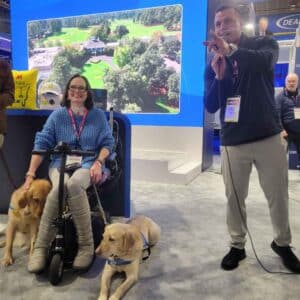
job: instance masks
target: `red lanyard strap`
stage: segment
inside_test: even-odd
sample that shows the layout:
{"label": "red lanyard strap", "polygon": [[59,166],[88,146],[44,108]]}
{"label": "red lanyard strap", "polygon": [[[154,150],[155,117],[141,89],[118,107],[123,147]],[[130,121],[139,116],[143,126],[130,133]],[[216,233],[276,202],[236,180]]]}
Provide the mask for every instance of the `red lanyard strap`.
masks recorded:
{"label": "red lanyard strap", "polygon": [[86,119],[87,115],[87,110],[85,109],[82,121],[81,122],[78,131],[74,117],[73,111],[69,107],[68,112],[70,116],[74,132],[75,135],[77,140],[79,141],[81,133],[82,133]]}

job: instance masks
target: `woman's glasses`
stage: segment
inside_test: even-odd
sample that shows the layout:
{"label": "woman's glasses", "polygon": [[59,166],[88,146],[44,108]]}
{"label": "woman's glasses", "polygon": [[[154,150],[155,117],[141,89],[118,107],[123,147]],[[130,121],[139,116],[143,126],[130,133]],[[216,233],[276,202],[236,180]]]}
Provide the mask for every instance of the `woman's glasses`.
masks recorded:
{"label": "woman's glasses", "polygon": [[82,93],[86,91],[87,90],[86,87],[82,86],[71,85],[70,87],[69,85],[69,90],[72,92],[78,91],[78,92]]}

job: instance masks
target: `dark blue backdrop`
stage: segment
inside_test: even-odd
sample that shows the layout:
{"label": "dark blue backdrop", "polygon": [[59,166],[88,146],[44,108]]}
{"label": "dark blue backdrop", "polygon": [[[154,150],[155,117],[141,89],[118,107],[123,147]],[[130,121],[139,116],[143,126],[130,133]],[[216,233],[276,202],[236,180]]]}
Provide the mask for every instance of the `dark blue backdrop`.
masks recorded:
{"label": "dark blue backdrop", "polygon": [[114,1],[74,0],[70,1],[66,0],[45,0],[41,1],[31,0],[24,0],[21,4],[19,0],[11,0],[11,16],[13,66],[15,69],[21,70],[28,69],[27,56],[27,21],[68,16],[75,16],[96,13],[118,11],[161,6],[168,5],[181,4],[183,8],[182,33],[181,89],[180,108],[180,113],[176,114],[128,114],[129,119],[133,125],[176,126],[184,126],[203,127],[203,104],[204,86],[203,77],[205,65],[205,48],[202,44],[206,37],[207,9],[207,1],[201,0],[152,0],[138,1],[134,0],[120,1]]}
{"label": "dark blue backdrop", "polygon": [[300,21],[300,13],[290,13],[288,14],[284,14],[268,15],[267,17],[269,21],[269,23],[268,30],[269,30],[274,33],[275,37],[279,40],[294,39],[296,30]]}

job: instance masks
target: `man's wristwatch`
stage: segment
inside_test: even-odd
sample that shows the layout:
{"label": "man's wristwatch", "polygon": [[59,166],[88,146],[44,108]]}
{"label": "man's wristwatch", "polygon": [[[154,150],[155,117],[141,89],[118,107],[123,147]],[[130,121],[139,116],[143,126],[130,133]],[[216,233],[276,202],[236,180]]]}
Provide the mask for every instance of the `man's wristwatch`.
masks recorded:
{"label": "man's wristwatch", "polygon": [[233,55],[233,52],[234,54],[237,50],[238,49],[236,45],[232,43],[230,43],[228,44],[229,48],[229,53],[225,56],[229,57]]}

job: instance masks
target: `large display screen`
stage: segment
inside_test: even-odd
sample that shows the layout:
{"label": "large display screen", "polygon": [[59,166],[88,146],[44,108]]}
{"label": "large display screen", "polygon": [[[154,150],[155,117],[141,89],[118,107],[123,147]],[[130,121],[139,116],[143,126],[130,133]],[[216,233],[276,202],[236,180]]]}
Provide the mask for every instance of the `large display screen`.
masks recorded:
{"label": "large display screen", "polygon": [[71,74],[79,73],[86,76],[94,90],[107,90],[107,107],[113,106],[115,110],[126,113],[133,124],[145,125],[202,126],[203,102],[203,76],[205,60],[205,49],[202,45],[206,35],[206,21],[207,1],[180,0],[176,1],[165,0],[131,1],[122,2],[116,1],[101,3],[89,0],[84,2],[76,0],[69,2],[64,0],[32,1],[26,0],[21,7],[17,0],[12,0],[11,11],[13,67],[18,70],[39,69],[38,86],[47,83],[59,85],[62,91]]}
{"label": "large display screen", "polygon": [[87,77],[93,89],[106,89],[108,93],[108,108],[113,106],[115,110],[127,113],[179,113],[181,61],[181,45],[182,9],[181,5],[174,5],[146,9],[94,14],[43,20],[27,22],[28,54],[28,63],[29,69],[35,68],[39,70],[39,81],[41,85],[54,82],[63,89],[71,76],[75,73],[79,73]]}

